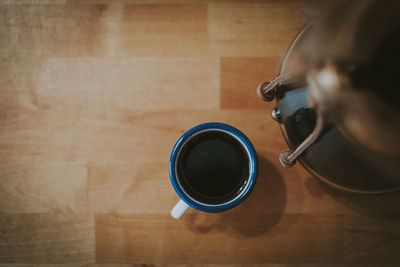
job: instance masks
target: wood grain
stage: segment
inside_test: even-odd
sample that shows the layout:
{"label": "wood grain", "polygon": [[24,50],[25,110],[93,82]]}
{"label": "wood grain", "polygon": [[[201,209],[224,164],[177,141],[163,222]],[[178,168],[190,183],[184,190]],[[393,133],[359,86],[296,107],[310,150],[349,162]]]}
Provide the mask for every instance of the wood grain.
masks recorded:
{"label": "wood grain", "polygon": [[[112,266],[186,266],[289,266],[371,266],[375,265],[394,266],[399,264],[400,195],[376,196],[358,196],[335,191],[319,182],[299,166],[289,169],[282,168],[278,161],[279,152],[287,148],[277,124],[269,116],[274,103],[264,103],[256,97],[255,89],[258,84],[276,75],[280,61],[289,43],[306,19],[303,1],[244,1],[226,0],[114,1],[94,0],[76,1],[21,0],[0,2],[0,260],[1,266]],[[168,173],[168,161],[173,145],[186,130],[200,123],[211,121],[228,123],[242,130],[251,140],[258,152],[259,172],[256,187],[247,200],[235,209],[219,214],[208,214],[190,210],[179,222],[170,218],[169,211],[178,199],[170,184]]]}
{"label": "wood grain", "polygon": [[51,214],[0,214],[0,224],[2,227],[0,234],[0,262],[6,262],[11,263],[16,262],[47,263],[61,263],[65,262],[86,263],[94,262],[94,221],[92,216],[78,215],[74,213],[55,213]]}
{"label": "wood grain", "polygon": [[[334,216],[315,216],[304,214],[286,214],[281,217],[279,223],[275,226],[268,229],[268,224],[259,223],[257,219],[253,221],[245,214],[245,210],[233,210],[223,215],[223,220],[220,216],[213,214],[209,215],[193,212],[189,214],[182,220],[176,221],[167,214],[163,215],[141,215],[96,214],[96,229],[97,259],[101,262],[136,262],[175,263],[184,262],[188,263],[199,262],[229,263],[233,262],[250,263],[263,261],[274,262],[284,262],[290,254],[290,262],[342,262],[343,226],[343,218]],[[269,222],[266,217],[263,222]],[[249,217],[255,218],[254,214]]]}
{"label": "wood grain", "polygon": [[280,3],[274,2],[252,4],[247,3],[225,4],[209,4],[208,15],[208,22],[210,49],[214,54],[229,57],[249,57],[254,56],[258,57],[281,56],[285,51],[293,37],[300,28],[305,22],[304,14],[302,10],[303,4],[298,1]]}
{"label": "wood grain", "polygon": [[[292,266],[301,267],[339,267],[348,266],[350,265],[344,265],[340,263],[322,264],[321,263],[301,264],[294,263],[288,264],[163,264],[107,264],[102,263],[98,264],[46,264],[46,267],[183,267],[187,266],[194,267],[247,267],[294,267]],[[38,267],[44,265],[36,264],[10,264],[4,265],[0,264],[0,267],[6,266],[7,267]],[[365,265],[355,264],[351,266],[363,267],[362,266],[370,267],[393,266],[388,264],[369,264]]]}
{"label": "wood grain", "polygon": [[24,57],[61,56],[93,56],[105,53],[105,46],[103,40],[104,32],[101,20],[106,11],[107,6],[103,5],[49,5],[45,6],[36,4],[32,5],[14,5],[0,5],[0,58],[21,57],[27,59]]}
{"label": "wood grain", "polygon": [[83,163],[75,162],[56,162],[49,160],[42,160],[31,158],[28,162],[21,158],[17,159],[3,158],[1,164],[0,174],[2,178],[0,182],[1,193],[0,212],[13,213],[40,213],[66,211],[71,211],[79,213],[87,213],[88,209],[87,200],[87,168]]}
{"label": "wood grain", "polygon": [[120,30],[122,47],[123,54],[143,56],[143,55],[154,56],[193,56],[206,55],[208,51],[207,22],[207,5],[203,4],[197,5],[167,5],[159,4],[157,5],[129,5],[124,8],[122,14],[122,25]]}
{"label": "wood grain", "polygon": [[346,216],[345,225],[345,248],[346,252],[345,259],[347,263],[360,263],[364,262],[377,263],[389,263],[395,265],[397,265],[400,260],[400,255],[394,252],[400,247],[400,232],[399,223],[400,215],[398,214],[388,214],[387,218],[382,222],[382,217],[378,218],[363,215],[355,216],[356,215]]}
{"label": "wood grain", "polygon": [[270,80],[278,75],[279,66],[280,62],[280,58],[276,57],[239,57],[225,58],[221,58],[221,84],[220,88],[221,96],[221,109],[261,109],[263,110],[273,108],[271,104],[260,101],[260,98],[255,93],[256,89],[261,82]]}
{"label": "wood grain", "polygon": [[[190,107],[196,109],[213,109],[219,107],[219,58],[168,58],[164,59],[154,58],[140,58],[124,59],[119,58],[61,59],[47,59],[41,69],[41,77],[36,81],[37,97],[45,104],[49,106],[55,106],[69,103],[74,106],[87,107],[90,111],[94,108],[105,110],[111,110],[115,108],[135,109],[140,111],[178,109],[182,107]],[[107,72],[112,69],[112,73]]]}

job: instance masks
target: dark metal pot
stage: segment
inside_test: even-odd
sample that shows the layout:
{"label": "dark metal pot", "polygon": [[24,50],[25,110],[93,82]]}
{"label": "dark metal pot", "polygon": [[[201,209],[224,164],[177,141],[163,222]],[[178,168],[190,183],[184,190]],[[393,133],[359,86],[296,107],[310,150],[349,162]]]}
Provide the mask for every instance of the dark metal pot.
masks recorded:
{"label": "dark metal pot", "polygon": [[[289,66],[296,60],[293,55],[299,50],[308,39],[309,25],[306,25],[295,38],[289,48],[281,66],[280,73],[278,77],[268,82],[261,84],[257,91],[264,101],[270,101],[276,98],[276,106],[272,112],[272,117],[278,122],[290,150],[282,152],[280,159],[283,166],[290,167],[297,161],[301,163],[304,168],[317,178],[339,189],[354,192],[375,194],[380,193],[394,192],[400,189],[400,164],[398,155],[375,150],[352,138],[341,128],[341,124],[330,116],[330,112],[320,113],[314,104],[310,104],[310,82],[305,76],[294,79],[287,76]],[[299,151],[295,157],[292,155]]]}

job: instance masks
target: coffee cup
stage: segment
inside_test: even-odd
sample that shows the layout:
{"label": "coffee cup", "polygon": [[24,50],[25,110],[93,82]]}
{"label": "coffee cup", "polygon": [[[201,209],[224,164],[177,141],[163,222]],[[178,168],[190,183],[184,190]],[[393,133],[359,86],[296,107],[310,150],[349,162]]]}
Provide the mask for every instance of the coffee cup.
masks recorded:
{"label": "coffee cup", "polygon": [[190,207],[206,212],[221,212],[233,208],[242,202],[251,192],[254,186],[257,176],[257,158],[255,150],[249,139],[239,130],[229,125],[222,123],[211,122],[198,125],[185,132],[179,139],[174,146],[170,157],[169,166],[169,172],[172,185],[180,199],[171,211],[171,216],[176,219],[180,218],[185,212]]}

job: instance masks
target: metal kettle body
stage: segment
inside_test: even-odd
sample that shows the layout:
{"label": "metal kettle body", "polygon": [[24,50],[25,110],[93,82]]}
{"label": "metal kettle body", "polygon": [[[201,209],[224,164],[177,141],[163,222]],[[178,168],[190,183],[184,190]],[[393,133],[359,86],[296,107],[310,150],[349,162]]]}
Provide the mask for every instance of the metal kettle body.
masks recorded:
{"label": "metal kettle body", "polygon": [[[268,82],[262,83],[258,89],[259,96],[265,101],[276,99],[276,104],[271,116],[278,122],[290,150],[283,151],[280,156],[280,160],[283,166],[290,167],[298,162],[313,175],[323,181],[339,189],[353,192],[374,194],[398,191],[400,187],[400,168],[398,167],[399,159],[397,154],[388,154],[371,148],[353,140],[329,114],[310,101],[310,94],[312,94],[312,82],[306,77],[292,78],[288,69],[290,65],[296,65],[295,53],[304,45],[308,37],[309,25],[306,25],[297,35],[290,46],[283,61],[278,77]],[[329,77],[323,77],[329,81]]]}

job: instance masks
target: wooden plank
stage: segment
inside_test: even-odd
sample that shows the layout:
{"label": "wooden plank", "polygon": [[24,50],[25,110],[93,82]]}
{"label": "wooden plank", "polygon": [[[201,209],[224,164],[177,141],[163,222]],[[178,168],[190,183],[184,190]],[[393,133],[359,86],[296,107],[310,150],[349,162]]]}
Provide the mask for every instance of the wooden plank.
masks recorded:
{"label": "wooden plank", "polygon": [[40,76],[41,60],[31,58],[30,56],[25,59],[17,59],[13,58],[0,60],[0,119],[1,123],[23,117],[27,114],[29,114],[47,106],[42,104],[37,97],[36,79]]}
{"label": "wooden plank", "polygon": [[48,263],[94,263],[94,255],[95,251],[94,240],[94,223],[93,216],[81,215],[73,213],[60,213],[46,214],[0,214],[0,224],[2,228],[0,232],[0,262],[5,263],[37,263],[41,264]]}
{"label": "wooden plank", "polygon": [[[0,37],[2,48],[0,52],[1,56],[17,55],[72,57],[85,56],[195,56],[208,54],[207,17],[207,4],[159,4],[111,5],[107,3],[92,5],[77,4],[59,5],[38,5],[38,3],[49,4],[49,1],[36,2],[32,1],[21,1],[17,3],[32,5],[2,5],[0,9]],[[23,25],[30,25],[24,28]]]}
{"label": "wooden plank", "polygon": [[36,159],[31,157],[27,160],[22,157],[1,157],[0,170],[0,192],[1,196],[0,207],[0,212],[13,213],[40,213],[66,211],[71,211],[79,213],[85,213],[88,211],[87,190],[87,171],[86,164],[78,162],[55,162],[48,158]]}
{"label": "wooden plank", "polygon": [[[305,263],[303,264],[299,263],[279,264],[275,263],[267,264],[262,264],[81,264],[46,264],[46,267],[96,267],[187,267],[185,266],[194,267],[392,267],[394,264],[353,264],[331,263]],[[42,265],[32,264],[0,264],[0,267],[37,267]]]}
{"label": "wooden plank", "polygon": [[104,41],[104,26],[102,22],[102,18],[105,14],[107,7],[106,5],[0,5],[0,58],[20,57],[24,58],[29,57],[54,56],[86,56],[104,55],[106,51]]}
{"label": "wooden plank", "polygon": [[271,2],[259,4],[246,3],[224,4],[209,4],[208,9],[208,33],[211,53],[220,55],[226,57],[249,57],[253,56],[258,57],[282,57],[290,42],[298,31],[306,21],[302,8],[305,4],[296,0],[292,2]]}
{"label": "wooden plank", "polygon": [[[45,264],[45,267],[153,267],[156,265],[152,264],[105,264],[85,263],[82,264],[78,263],[63,263],[59,264]],[[43,264],[0,264],[0,267],[39,267],[43,266]],[[159,266],[166,266],[163,264]],[[179,267],[183,267],[185,266],[181,266]]]}
{"label": "wooden plank", "polygon": [[[51,155],[59,159],[64,159],[88,161],[107,162],[111,164],[130,164],[136,160],[144,159],[159,162],[168,160],[172,147],[182,133],[197,124],[212,121],[218,121],[232,124],[245,132],[254,143],[257,149],[275,157],[274,149],[278,150],[286,148],[280,134],[279,126],[275,124],[261,112],[252,110],[224,111],[212,110],[208,111],[196,110],[185,110],[150,112],[143,112],[125,109],[110,111],[91,111],[75,109],[67,109],[62,106],[37,112],[22,118],[1,123],[0,153],[18,158],[18,154],[31,155]],[[270,138],[264,138],[267,136],[275,136]]]}
{"label": "wooden plank", "polygon": [[345,221],[345,259],[346,263],[373,263],[377,264],[383,263],[397,265],[400,260],[400,256],[398,252],[400,247],[400,214],[391,214],[385,218],[381,216],[377,218],[376,217],[359,215],[346,216]]}
{"label": "wooden plank", "polygon": [[398,252],[400,248],[400,211],[398,205],[400,198],[400,193],[394,194],[373,196],[353,195],[347,197],[344,201],[348,208],[345,213],[345,234],[344,232],[346,253],[345,256],[345,262],[349,264],[364,264],[368,263],[375,264],[388,264],[397,265],[400,261],[400,256]]}
{"label": "wooden plank", "polygon": [[221,109],[261,109],[267,112],[272,110],[272,104],[268,104],[260,99],[255,92],[258,85],[263,82],[268,81],[274,77],[276,77],[279,71],[280,59],[275,57],[235,57],[231,58],[221,58]]}
{"label": "wooden plank", "polygon": [[196,56],[208,54],[207,17],[207,5],[203,4],[185,5],[164,4],[142,5],[141,4],[123,6],[120,31],[116,37],[121,41],[121,48],[119,52],[124,55],[135,56]]}
{"label": "wooden plank", "polygon": [[61,4],[63,5],[67,3],[67,0],[27,0],[0,0],[0,4],[4,4],[11,5],[9,4],[18,5],[30,5],[37,4],[35,5],[50,4]]}
{"label": "wooden plank", "polygon": [[[187,267],[185,266],[194,267],[341,267],[350,266],[350,265],[338,264],[323,264],[319,263],[315,264],[278,264],[274,263],[270,264],[142,264],[111,264],[109,263],[107,264],[103,263],[99,264],[46,264],[46,267]],[[0,264],[0,267],[36,267],[41,266],[36,264]],[[377,267],[392,266],[383,264],[375,265],[370,264],[368,265],[351,265],[355,267],[364,267],[362,266],[371,267]]]}
{"label": "wooden plank", "polygon": [[[294,2],[306,4],[309,2],[302,0],[114,0],[112,4],[207,4],[212,3],[210,4],[227,3],[233,4],[244,3],[254,4],[271,3],[288,3],[286,2],[292,3]],[[109,1],[105,0],[64,0],[69,4],[109,4]],[[35,1],[48,1],[50,0],[18,0],[19,1],[28,3],[30,2],[35,3]],[[11,1],[9,0],[2,0],[5,1]]]}
{"label": "wooden plank", "polygon": [[110,212],[133,213],[168,213],[178,199],[170,183],[168,173],[168,164],[167,160],[158,162],[156,161],[145,161],[138,159],[134,159],[130,165],[94,164],[89,164],[89,181],[90,185],[89,196],[90,212]]}
{"label": "wooden plank", "polygon": [[[236,4],[197,4],[164,4],[104,5],[84,5],[80,4],[43,6],[39,5],[24,6],[14,5],[3,5],[0,11],[2,15],[2,40],[8,40],[2,44],[1,56],[15,55],[52,56],[64,57],[69,56],[162,56],[204,56],[208,55],[227,56],[282,56],[290,41],[305,21],[302,9],[303,3],[295,1],[282,3],[270,2],[259,4],[246,3]],[[28,29],[19,25],[32,25]]]}
{"label": "wooden plank", "polygon": [[[342,262],[343,244],[343,218],[339,216],[319,216],[303,214],[286,214],[281,217],[278,224],[268,229],[268,225],[261,224],[255,216],[247,216],[244,211],[233,210],[222,215],[193,212],[184,215],[183,219],[176,221],[168,215],[137,214],[133,215],[107,214],[96,214],[96,255],[99,262],[141,263],[139,262],[168,263],[262,263],[313,262],[338,263]],[[256,230],[257,234],[253,235]]]}
{"label": "wooden plank", "polygon": [[191,108],[196,109],[211,109],[219,107],[219,58],[144,58],[124,59],[120,58],[70,59],[50,59],[43,65],[39,75],[35,77],[38,100],[52,106],[56,106],[65,103],[70,103],[89,110],[93,107],[98,110],[100,106],[103,110],[119,108],[125,108],[141,110],[158,110]]}

